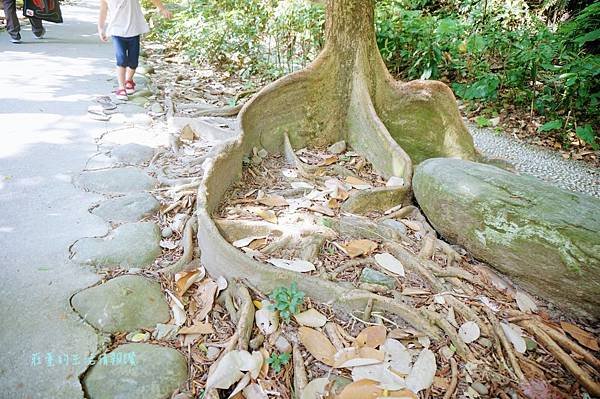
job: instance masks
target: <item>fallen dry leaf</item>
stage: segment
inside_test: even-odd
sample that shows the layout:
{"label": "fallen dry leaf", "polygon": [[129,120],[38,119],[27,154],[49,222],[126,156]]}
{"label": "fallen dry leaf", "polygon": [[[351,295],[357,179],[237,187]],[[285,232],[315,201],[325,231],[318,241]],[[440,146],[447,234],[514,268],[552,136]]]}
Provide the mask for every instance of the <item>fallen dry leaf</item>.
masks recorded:
{"label": "fallen dry leaf", "polygon": [[329,378],[318,378],[310,381],[302,391],[300,399],[321,399],[326,392],[327,388],[329,384]]}
{"label": "fallen dry leaf", "polygon": [[379,388],[379,384],[377,381],[369,380],[363,379],[365,380],[359,380],[347,385],[338,396],[337,399],[375,399],[383,395],[383,389]]}
{"label": "fallen dry leaf", "polygon": [[359,240],[353,240],[344,245],[340,245],[346,253],[350,258],[354,258],[360,256],[369,254],[378,248],[378,244],[370,240],[363,239]]}
{"label": "fallen dry leaf", "polygon": [[200,320],[204,320],[213,307],[214,299],[218,289],[218,284],[211,279],[207,278],[200,283],[196,292],[195,296],[194,296],[198,304],[199,309],[197,314],[195,315],[195,319]]}
{"label": "fallen dry leaf", "polygon": [[414,364],[406,380],[406,387],[415,393],[428,388],[432,385],[437,368],[435,356],[431,350],[427,349],[423,349]]}
{"label": "fallen dry leaf", "polygon": [[215,332],[213,327],[212,324],[208,323],[198,323],[189,327],[185,327],[181,328],[178,332],[178,334],[182,335],[189,334],[211,334]]}
{"label": "fallen dry leaf", "polygon": [[480,335],[480,329],[477,323],[470,321],[468,321],[459,327],[459,335],[466,344],[471,343],[479,339]]}
{"label": "fallen dry leaf", "polygon": [[223,389],[227,389],[232,385],[240,380],[245,375],[241,370],[244,364],[248,362],[249,357],[251,362],[251,356],[248,352],[235,350],[225,354],[221,360],[218,363],[212,374],[209,374],[206,385],[206,392],[214,388]]}
{"label": "fallen dry leaf", "polygon": [[291,270],[297,272],[308,272],[316,270],[316,267],[310,262],[298,259],[293,260],[272,258],[267,260],[267,262],[277,267],[284,269]]}
{"label": "fallen dry leaf", "polygon": [[256,210],[254,213],[261,218],[266,221],[275,224],[279,223],[276,215],[274,211],[270,210]]}
{"label": "fallen dry leaf", "polygon": [[335,156],[332,156],[328,157],[319,163],[318,166],[328,166],[337,163],[339,158],[338,157],[338,156],[333,155]]}
{"label": "fallen dry leaf", "polygon": [[241,380],[240,380],[235,388],[229,396],[228,399],[236,398],[236,394],[237,395],[242,392],[242,391],[250,382],[250,374],[246,373]]}
{"label": "fallen dry leaf", "polygon": [[265,236],[253,236],[244,238],[241,239],[233,242],[232,245],[237,248],[247,247],[254,241],[266,238]]}
{"label": "fallen dry leaf", "polygon": [[311,354],[316,359],[327,365],[332,366],[334,365],[334,358],[337,351],[331,342],[323,333],[308,327],[301,327],[298,329],[300,341]]}
{"label": "fallen dry leaf", "polygon": [[513,325],[510,325],[504,322],[500,323],[500,324],[504,333],[508,339],[513,345],[516,351],[520,353],[526,353],[526,342],[522,336],[519,328]]}
{"label": "fallen dry leaf", "polygon": [[420,223],[418,222],[406,219],[402,219],[401,222],[410,229],[416,232],[421,231],[422,229],[422,227]]}
{"label": "fallen dry leaf", "polygon": [[187,318],[187,314],[184,309],[184,306],[178,298],[172,293],[168,290],[165,291],[170,297],[172,301],[171,308],[174,318],[175,325],[182,326],[186,322]]}
{"label": "fallen dry leaf", "polygon": [[324,206],[325,205],[317,204],[307,208],[311,211],[322,214],[326,216],[330,216],[331,217],[335,216],[335,212],[331,209]]}
{"label": "fallen dry leaf", "polygon": [[273,207],[280,207],[287,206],[289,205],[287,201],[283,196],[277,195],[266,195],[257,200],[258,202],[266,206]]}
{"label": "fallen dry leaf", "polygon": [[279,316],[278,312],[273,309],[270,302],[265,300],[261,304],[261,308],[255,312],[255,322],[260,331],[267,336],[274,333],[278,329],[279,325]]}
{"label": "fallen dry leaf", "polygon": [[575,325],[567,322],[560,322],[562,329],[578,341],[582,345],[586,347],[595,351],[600,350],[598,342],[594,336]]}
{"label": "fallen dry leaf", "polygon": [[411,369],[412,356],[405,346],[399,340],[388,338],[380,348],[385,354],[385,359],[384,361],[386,366],[401,374],[408,375]]}
{"label": "fallen dry leaf", "polygon": [[348,176],[345,180],[345,182],[352,186],[354,188],[359,190],[363,190],[371,188],[373,186],[367,182],[358,178],[352,176]]}
{"label": "fallen dry leaf", "polygon": [[374,258],[378,265],[388,271],[403,277],[405,276],[405,271],[403,266],[401,262],[396,258],[392,255],[388,253],[382,253],[380,254],[375,254]]}
{"label": "fallen dry leaf", "polygon": [[537,313],[537,306],[533,298],[526,293],[520,290],[517,290],[515,298],[517,304],[519,308],[522,312],[529,313]]}
{"label": "fallen dry leaf", "polygon": [[376,326],[370,326],[364,329],[359,333],[354,342],[354,346],[359,348],[365,346],[373,348],[383,345],[386,339],[387,329],[382,325],[378,325]]}
{"label": "fallen dry leaf", "polygon": [[324,326],[327,322],[327,318],[322,314],[315,309],[311,308],[304,312],[294,315],[295,320],[301,325],[303,326],[316,328]]}
{"label": "fallen dry leaf", "polygon": [[348,347],[337,352],[334,356],[334,368],[347,368],[370,365],[384,362],[385,355],[382,351],[369,347],[363,347],[359,348],[353,347]]}
{"label": "fallen dry leaf", "polygon": [[243,394],[246,399],[268,399],[268,395],[267,394],[262,388],[259,384],[255,383],[249,385],[243,390]]}
{"label": "fallen dry leaf", "polygon": [[357,381],[366,379],[376,381],[380,384],[377,385],[382,389],[389,390],[398,390],[405,387],[405,383],[404,379],[393,372],[389,370],[388,366],[383,363],[370,365],[354,367],[352,369],[352,377],[353,381]]}
{"label": "fallen dry leaf", "polygon": [[341,187],[337,186],[336,186],[330,195],[331,199],[335,199],[340,201],[342,202],[349,198],[349,193]]}
{"label": "fallen dry leaf", "polygon": [[176,285],[176,292],[179,297],[182,297],[189,288],[196,282],[202,280],[205,276],[205,269],[202,267],[194,270],[182,272],[175,275]]}

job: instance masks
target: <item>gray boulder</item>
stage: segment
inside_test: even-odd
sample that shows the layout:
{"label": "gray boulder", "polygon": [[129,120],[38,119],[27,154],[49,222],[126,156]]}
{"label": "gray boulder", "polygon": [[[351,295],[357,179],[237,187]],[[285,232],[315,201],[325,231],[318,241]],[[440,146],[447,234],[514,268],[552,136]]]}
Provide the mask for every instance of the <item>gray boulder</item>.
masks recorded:
{"label": "gray boulder", "polygon": [[145,277],[130,275],[125,275],[114,278],[103,284],[86,289],[74,295],[71,301],[73,307],[84,319],[98,330],[111,333],[122,332],[127,332],[139,329],[150,329],[155,327],[157,323],[167,323],[170,318],[170,311],[159,284]]}
{"label": "gray boulder", "polygon": [[136,222],[157,212],[160,205],[153,195],[145,192],[140,193],[136,193],[103,201],[98,207],[94,208],[91,212],[99,216],[105,220],[118,223],[125,222]]}
{"label": "gray boulder", "polygon": [[188,376],[187,365],[184,356],[175,349],[148,344],[133,343],[122,345],[109,353],[101,355],[83,379],[83,383],[89,399],[115,399],[119,398],[136,399],[165,399],[170,398],[174,391],[184,384]]}
{"label": "gray boulder", "polygon": [[100,269],[105,268],[116,268],[120,267],[127,268],[136,267],[145,268],[151,266],[156,258],[161,254],[160,241],[161,237],[159,228],[155,223],[145,222],[124,224],[116,229],[107,238],[83,238],[77,241],[71,248],[73,262],[80,264],[92,266]]}
{"label": "gray boulder", "polygon": [[450,241],[462,245],[476,257],[485,261],[527,289],[565,309],[571,310],[581,315],[600,317],[600,220],[600,200],[592,197],[559,189],[531,177],[516,175],[496,167],[455,159],[429,159],[418,166],[413,179],[414,193],[419,204],[434,227]]}

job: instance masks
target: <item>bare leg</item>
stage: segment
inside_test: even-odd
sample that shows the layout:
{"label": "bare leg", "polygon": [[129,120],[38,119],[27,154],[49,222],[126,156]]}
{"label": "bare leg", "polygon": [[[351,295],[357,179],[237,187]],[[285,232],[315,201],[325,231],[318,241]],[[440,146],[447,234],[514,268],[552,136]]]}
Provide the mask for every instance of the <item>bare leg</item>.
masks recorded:
{"label": "bare leg", "polygon": [[136,69],[133,69],[128,67],[126,71],[126,80],[133,80],[133,79]]}
{"label": "bare leg", "polygon": [[124,67],[116,66],[118,82],[119,86],[119,89],[124,89],[125,87],[126,68]]}

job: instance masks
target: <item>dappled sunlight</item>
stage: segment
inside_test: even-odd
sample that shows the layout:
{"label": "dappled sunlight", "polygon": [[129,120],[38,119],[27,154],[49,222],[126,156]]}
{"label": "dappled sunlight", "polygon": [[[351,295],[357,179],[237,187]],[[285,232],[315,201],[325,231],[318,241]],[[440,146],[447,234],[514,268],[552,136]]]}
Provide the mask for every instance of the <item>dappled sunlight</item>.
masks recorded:
{"label": "dappled sunlight", "polygon": [[[0,149],[0,158],[3,158],[15,155],[24,149],[29,145],[40,143],[55,144],[70,144],[73,126],[65,127],[62,122],[67,118],[60,115],[54,114],[45,114],[13,113],[11,114],[0,114],[0,125],[4,127],[0,137],[3,143]],[[23,121],[27,121],[27,129],[24,128]]]}

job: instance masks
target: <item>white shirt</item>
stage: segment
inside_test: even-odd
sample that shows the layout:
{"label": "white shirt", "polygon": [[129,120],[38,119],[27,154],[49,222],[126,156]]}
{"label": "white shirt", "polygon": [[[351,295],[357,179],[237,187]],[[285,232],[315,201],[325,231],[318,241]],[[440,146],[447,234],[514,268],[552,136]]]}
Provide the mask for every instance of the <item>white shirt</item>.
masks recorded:
{"label": "white shirt", "polygon": [[107,31],[107,34],[111,36],[132,37],[149,32],[149,26],[145,20],[139,0],[107,0],[108,6],[109,19]]}

